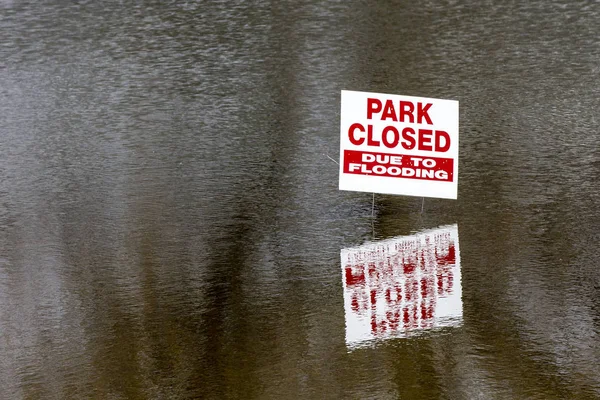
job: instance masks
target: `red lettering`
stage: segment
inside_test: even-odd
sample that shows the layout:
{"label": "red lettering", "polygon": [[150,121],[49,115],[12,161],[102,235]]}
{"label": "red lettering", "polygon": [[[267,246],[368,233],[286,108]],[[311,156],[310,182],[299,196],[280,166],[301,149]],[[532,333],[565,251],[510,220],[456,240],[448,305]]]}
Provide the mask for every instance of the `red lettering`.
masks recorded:
{"label": "red lettering", "polygon": [[347,286],[364,285],[365,281],[364,268],[362,265],[358,265],[360,266],[356,266],[359,268],[359,272],[356,274],[353,273],[353,269],[349,266],[345,268],[345,274],[346,284]]}
{"label": "red lettering", "polygon": [[[384,145],[389,148],[393,148],[396,147],[399,141],[400,137],[400,135],[397,129],[393,126],[388,126],[383,130],[382,135],[382,140]],[[393,140],[391,141],[388,140],[388,132],[392,131],[393,136]]]}
{"label": "red lettering", "polygon": [[391,332],[392,331],[397,331],[398,329],[399,322],[400,318],[400,314],[397,310],[396,312],[392,314],[392,312],[388,312],[387,315],[389,322]]}
{"label": "red lettering", "polygon": [[413,278],[413,279],[411,283],[411,296],[416,299],[418,297],[419,289],[419,284],[417,280]]}
{"label": "red lettering", "polygon": [[367,101],[367,119],[372,119],[372,114],[381,112],[382,106],[382,104],[380,100],[375,98],[368,98]]}
{"label": "red lettering", "polygon": [[384,109],[381,119],[381,120],[385,120],[390,117],[393,121],[397,121],[397,119],[395,111],[392,100],[387,100]]}
{"label": "red lettering", "polygon": [[413,304],[412,309],[412,311],[411,328],[416,328],[417,326],[417,322],[418,316],[417,312],[418,312],[416,304]]}
{"label": "red lettering", "polygon": [[[419,258],[419,265],[421,270],[425,270],[426,268],[425,258],[425,254],[424,250],[420,252],[422,253],[421,254]],[[428,237],[426,237],[425,239],[426,241],[427,246],[428,244]],[[413,159],[415,159],[414,157]]]}
{"label": "red lettering", "polygon": [[367,130],[368,130],[367,139],[367,145],[372,146],[380,146],[380,142],[373,139],[373,127],[372,125],[368,125]]}
{"label": "red lettering", "polygon": [[375,264],[372,262],[371,261],[368,265],[368,274],[370,278],[374,279],[376,275],[376,271]]}
{"label": "red lettering", "polygon": [[[440,152],[445,152],[449,150],[450,146],[450,138],[447,132],[443,131],[435,131],[435,151]],[[442,136],[444,139],[444,146],[441,145],[440,140]]]}
{"label": "red lettering", "polygon": [[423,298],[427,298],[428,296],[428,282],[426,278],[422,278],[421,281],[421,295]]}
{"label": "red lettering", "polygon": [[401,101],[399,102],[400,106],[400,110],[399,121],[401,122],[405,122],[404,116],[408,116],[409,120],[408,122],[413,123],[414,123],[414,118],[413,114],[414,110],[414,105],[412,102],[406,101]]}
{"label": "red lettering", "polygon": [[415,271],[416,267],[417,266],[413,263],[408,262],[403,264],[403,271],[405,275],[411,274]]}
{"label": "red lettering", "polygon": [[363,137],[357,139],[354,135],[354,134],[357,129],[361,132],[365,132],[364,126],[358,123],[353,123],[350,127],[348,131],[349,139],[352,144],[356,145],[360,145],[364,142],[365,138]]}
{"label": "red lettering", "polygon": [[415,137],[414,139],[415,132],[412,128],[408,127],[407,127],[402,130],[402,138],[403,140],[402,147],[407,150],[411,150],[415,148],[416,142]]}
{"label": "red lettering", "polygon": [[432,145],[431,144],[431,140],[432,130],[426,129],[419,129],[418,132],[418,150],[428,151],[432,151],[433,149]]}
{"label": "red lettering", "polygon": [[442,257],[436,257],[437,259],[438,264],[448,265],[449,264],[455,264],[456,260],[455,247],[454,243],[450,243],[449,250],[447,255]]}
{"label": "red lettering", "polygon": [[357,295],[356,294],[352,296],[351,303],[351,309],[355,312],[359,312],[360,310],[360,306]]}
{"label": "red lettering", "polygon": [[432,103],[427,103],[425,107],[423,109],[422,104],[423,103],[418,102],[417,105],[417,123],[422,123],[422,119],[425,118],[425,121],[426,119],[428,125],[433,125],[432,121],[428,113],[429,108],[432,106]]}

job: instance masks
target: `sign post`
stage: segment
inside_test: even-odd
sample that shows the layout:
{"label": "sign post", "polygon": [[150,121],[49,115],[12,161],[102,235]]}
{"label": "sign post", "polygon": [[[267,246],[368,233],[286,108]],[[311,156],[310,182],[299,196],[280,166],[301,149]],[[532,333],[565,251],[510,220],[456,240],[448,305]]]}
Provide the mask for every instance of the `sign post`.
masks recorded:
{"label": "sign post", "polygon": [[343,90],[341,94],[341,113],[340,170],[339,189],[344,190],[452,199],[457,199],[458,166],[459,106],[458,101]]}

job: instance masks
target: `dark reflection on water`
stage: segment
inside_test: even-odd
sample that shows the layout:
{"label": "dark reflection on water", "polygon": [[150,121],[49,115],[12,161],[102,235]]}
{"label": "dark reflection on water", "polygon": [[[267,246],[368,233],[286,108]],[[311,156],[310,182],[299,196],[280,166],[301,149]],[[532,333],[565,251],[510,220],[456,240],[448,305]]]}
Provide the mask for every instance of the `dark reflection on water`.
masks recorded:
{"label": "dark reflection on water", "polygon": [[[597,276],[600,209],[598,132],[600,35],[600,6],[593,1],[515,3],[450,1],[407,4],[330,2],[211,2],[33,3],[5,0],[0,3],[0,116],[0,397],[9,399],[88,398],[596,398],[600,396],[600,282]],[[372,227],[370,195],[337,191],[337,166],[326,157],[338,152],[339,90],[364,90],[460,100],[461,104],[461,152],[458,202],[427,199],[421,216],[421,199],[376,196],[376,220]],[[383,239],[456,222],[460,225],[463,324],[441,334],[393,339],[373,348],[347,352],[339,251],[374,238]]]}

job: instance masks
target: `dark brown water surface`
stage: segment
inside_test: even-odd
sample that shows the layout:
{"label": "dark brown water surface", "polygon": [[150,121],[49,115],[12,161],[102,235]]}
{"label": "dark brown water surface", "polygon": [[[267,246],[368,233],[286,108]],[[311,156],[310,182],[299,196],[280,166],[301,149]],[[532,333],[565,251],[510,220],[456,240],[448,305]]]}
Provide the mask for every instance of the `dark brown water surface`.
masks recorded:
{"label": "dark brown water surface", "polygon": [[[142,1],[86,2],[0,0],[0,399],[600,399],[600,44],[600,3],[592,1],[522,2],[456,0],[415,2],[305,1],[247,2]],[[326,155],[337,158],[339,142],[339,101],[342,88],[459,100],[461,109],[459,200],[426,199],[422,215],[420,198],[377,195],[372,221],[370,194],[337,191],[338,168]],[[340,249],[457,223],[460,237],[462,323],[406,338],[391,338],[355,350],[347,348]]]}

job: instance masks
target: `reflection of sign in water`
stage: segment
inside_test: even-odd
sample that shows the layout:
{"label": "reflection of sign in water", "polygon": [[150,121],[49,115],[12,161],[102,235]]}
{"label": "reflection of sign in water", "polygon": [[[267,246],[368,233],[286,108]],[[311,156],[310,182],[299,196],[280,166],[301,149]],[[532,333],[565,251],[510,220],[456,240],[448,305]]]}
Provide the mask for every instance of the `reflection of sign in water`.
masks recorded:
{"label": "reflection of sign in water", "polygon": [[415,234],[367,244],[356,248],[342,249],[341,254],[346,322],[346,341],[348,346],[354,346],[366,341],[396,337],[404,337],[418,330],[459,324],[462,319],[461,285],[458,234],[457,226],[453,225]]}

